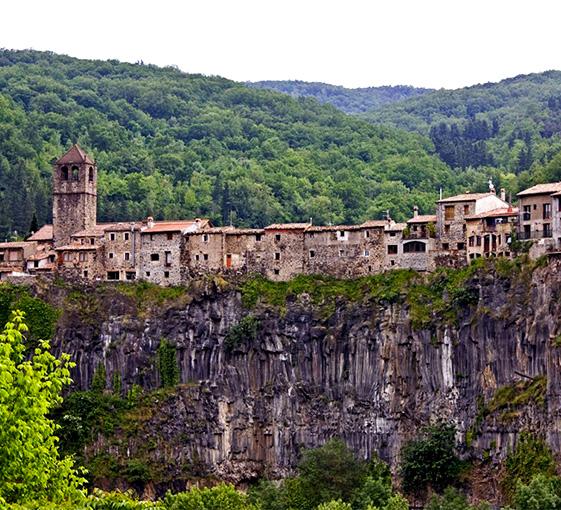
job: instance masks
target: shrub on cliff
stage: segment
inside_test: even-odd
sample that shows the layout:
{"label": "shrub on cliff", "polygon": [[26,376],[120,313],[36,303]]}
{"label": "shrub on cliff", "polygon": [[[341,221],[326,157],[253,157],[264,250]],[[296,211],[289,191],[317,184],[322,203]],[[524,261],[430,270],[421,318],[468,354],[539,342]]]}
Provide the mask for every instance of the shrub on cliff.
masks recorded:
{"label": "shrub on cliff", "polygon": [[490,506],[486,503],[482,503],[476,506],[470,505],[465,495],[452,487],[448,487],[444,492],[442,496],[434,495],[429,501],[424,510],[490,510]]}
{"label": "shrub on cliff", "polygon": [[514,508],[517,510],[556,510],[561,508],[561,480],[556,477],[549,477],[543,474],[538,474],[527,484],[518,481],[514,497]]}
{"label": "shrub on cliff", "polygon": [[412,494],[425,492],[429,487],[440,494],[447,486],[456,483],[461,472],[462,464],[455,452],[455,426],[445,424],[439,424],[425,428],[419,437],[406,443],[401,452],[400,474],[404,491]]}

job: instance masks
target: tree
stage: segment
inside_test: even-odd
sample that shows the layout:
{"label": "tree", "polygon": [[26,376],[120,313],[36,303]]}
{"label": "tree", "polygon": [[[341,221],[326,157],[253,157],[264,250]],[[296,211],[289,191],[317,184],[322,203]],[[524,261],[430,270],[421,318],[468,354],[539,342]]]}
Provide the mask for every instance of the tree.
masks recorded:
{"label": "tree", "polygon": [[540,473],[532,479],[527,485],[519,482],[517,486],[514,498],[514,506],[516,510],[555,510],[561,508],[561,479],[554,477],[548,477]]}
{"label": "tree", "polygon": [[428,427],[422,431],[421,436],[406,443],[401,452],[401,460],[400,471],[403,489],[408,493],[421,493],[430,487],[438,492],[442,492],[444,488],[455,483],[460,473],[462,465],[454,450],[455,446],[455,426],[445,424],[439,424]]}
{"label": "tree", "polygon": [[354,455],[341,439],[332,439],[321,447],[306,451],[298,467],[299,477],[301,481],[303,493],[312,508],[324,502],[341,499],[348,502],[353,492],[363,481],[366,475],[366,464],[356,459]]}
{"label": "tree", "polygon": [[76,472],[71,457],[60,458],[57,445],[56,426],[48,416],[49,412],[62,401],[60,394],[63,387],[71,382],[69,370],[73,365],[68,355],[64,354],[57,360],[49,351],[49,342],[41,341],[31,356],[27,356],[24,335],[27,330],[22,312],[16,310],[0,335],[0,503],[19,503],[35,500],[58,501],[81,498],[83,494],[81,488],[85,480]]}

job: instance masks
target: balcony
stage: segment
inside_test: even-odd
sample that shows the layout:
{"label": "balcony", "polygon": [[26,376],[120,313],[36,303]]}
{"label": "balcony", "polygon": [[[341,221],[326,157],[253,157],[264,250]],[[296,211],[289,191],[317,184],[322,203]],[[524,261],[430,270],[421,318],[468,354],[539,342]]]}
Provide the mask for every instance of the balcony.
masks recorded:
{"label": "balcony", "polygon": [[549,228],[549,230],[532,230],[529,232],[519,231],[517,234],[517,238],[520,240],[532,240],[546,238],[552,238],[552,232]]}

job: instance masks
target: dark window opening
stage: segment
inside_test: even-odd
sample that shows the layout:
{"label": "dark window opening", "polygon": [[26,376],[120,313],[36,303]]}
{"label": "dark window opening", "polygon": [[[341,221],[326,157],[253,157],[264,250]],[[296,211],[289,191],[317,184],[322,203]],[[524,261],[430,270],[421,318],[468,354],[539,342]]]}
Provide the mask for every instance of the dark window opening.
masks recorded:
{"label": "dark window opening", "polygon": [[119,280],[119,272],[117,271],[111,271],[107,272],[107,280]]}
{"label": "dark window opening", "polygon": [[464,250],[465,248],[465,243],[463,242],[459,242],[461,243],[457,243],[457,249],[460,250]]}
{"label": "dark window opening", "polygon": [[77,166],[73,166],[72,169],[72,180],[75,181],[79,181],[79,169]]}
{"label": "dark window opening", "polygon": [[396,245],[388,245],[387,249],[387,253],[390,255],[394,255],[398,253],[398,246]]}
{"label": "dark window opening", "polygon": [[146,273],[147,278],[148,276],[149,278],[151,274],[148,270]]}
{"label": "dark window opening", "polygon": [[423,243],[418,241],[414,241],[412,242],[408,242],[403,245],[403,249],[404,253],[416,253],[425,252],[426,250],[426,245]]}
{"label": "dark window opening", "polygon": [[150,257],[151,257],[151,261],[159,261],[159,254],[157,253],[152,253]]}
{"label": "dark window opening", "polygon": [[274,255],[274,260],[279,261],[281,257],[281,254],[278,252],[277,251]]}
{"label": "dark window opening", "polygon": [[203,260],[208,261],[209,257],[208,254],[204,253],[206,254],[203,254]]}
{"label": "dark window opening", "polygon": [[276,234],[275,236],[275,240],[278,241],[280,241],[281,237],[281,236],[280,234]]}
{"label": "dark window opening", "polygon": [[131,235],[127,232],[125,232],[124,235],[124,240],[127,241],[129,240],[130,236]]}
{"label": "dark window opening", "polygon": [[274,273],[275,275],[279,275],[280,271],[279,269],[274,269]]}
{"label": "dark window opening", "polygon": [[445,250],[449,250],[449,243],[443,243],[442,245],[442,249]]}
{"label": "dark window opening", "polygon": [[170,251],[166,251],[165,254],[165,262],[166,266],[170,266],[172,262],[171,257],[171,253]]}
{"label": "dark window opening", "polygon": [[61,169],[61,177],[63,181],[68,181],[69,177],[69,172],[68,167],[64,166]]}
{"label": "dark window opening", "polygon": [[39,266],[39,261],[34,261],[34,268],[38,268]]}
{"label": "dark window opening", "polygon": [[173,233],[167,233],[167,240],[173,240]]}
{"label": "dark window opening", "polygon": [[310,258],[316,257],[315,256],[315,250],[310,250],[309,253]]}
{"label": "dark window opening", "polygon": [[262,234],[257,234],[255,235],[255,239],[258,243],[259,242],[262,240]]}
{"label": "dark window opening", "polygon": [[135,280],[136,278],[136,274],[135,272],[127,271],[126,274],[126,280]]}
{"label": "dark window opening", "polygon": [[89,182],[93,182],[94,180],[94,171],[93,167],[90,167],[89,170],[88,176]]}
{"label": "dark window opening", "polygon": [[170,274],[170,272],[168,271],[164,271],[164,276],[165,278],[169,278]]}
{"label": "dark window opening", "polygon": [[86,270],[83,271],[83,276],[84,278],[88,278],[88,271]]}

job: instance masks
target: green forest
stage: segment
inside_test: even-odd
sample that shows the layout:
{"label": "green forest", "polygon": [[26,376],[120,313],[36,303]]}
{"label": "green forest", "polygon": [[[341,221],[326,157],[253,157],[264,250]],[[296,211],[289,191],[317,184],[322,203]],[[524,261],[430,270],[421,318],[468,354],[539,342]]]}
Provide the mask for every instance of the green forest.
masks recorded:
{"label": "green forest", "polygon": [[409,218],[414,204],[427,214],[433,210],[440,186],[446,193],[486,190],[488,178],[515,191],[518,176],[501,168],[456,169],[442,161],[427,133],[412,133],[400,128],[376,125],[309,98],[296,98],[266,90],[258,90],[221,78],[186,74],[175,68],[104,61],[82,60],[47,52],[2,50],[0,54],[0,238],[24,236],[29,230],[35,215],[39,225],[50,221],[51,164],[74,142],[80,143],[96,160],[99,168],[98,217],[101,222],[140,219],[152,214],[157,219],[208,217],[217,225],[229,223],[239,226],[262,226],[275,222],[312,220],[315,224],[359,222],[383,217],[387,210],[396,221]]}

